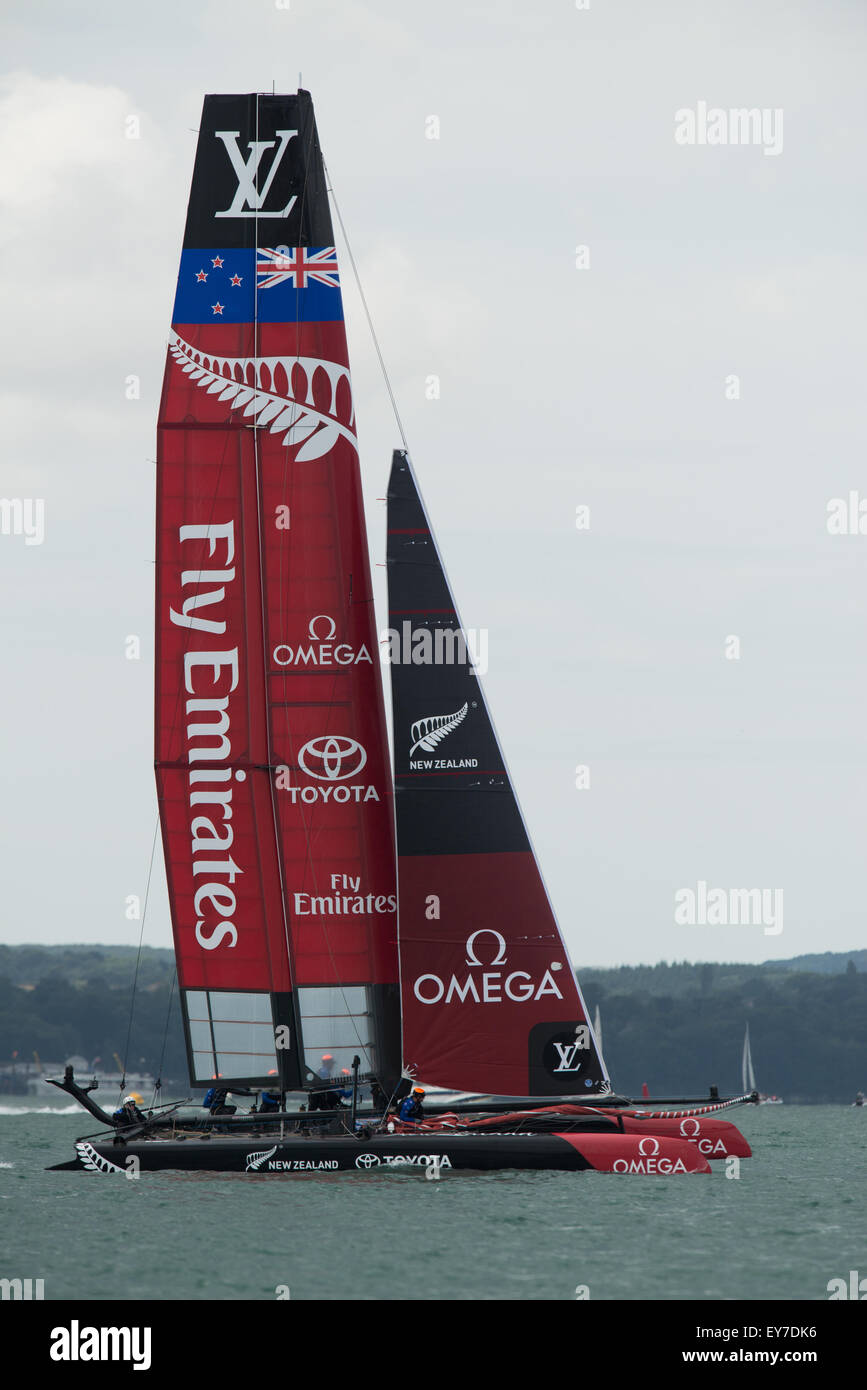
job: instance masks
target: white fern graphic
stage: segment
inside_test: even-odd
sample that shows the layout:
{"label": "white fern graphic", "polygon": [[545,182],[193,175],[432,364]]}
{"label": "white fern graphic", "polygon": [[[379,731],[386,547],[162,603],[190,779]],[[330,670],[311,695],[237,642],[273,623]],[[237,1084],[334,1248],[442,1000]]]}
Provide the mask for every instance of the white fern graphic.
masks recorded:
{"label": "white fern graphic", "polygon": [[[168,350],[182,370],[203,389],[255,421],[259,427],[268,426],[271,433],[286,431],[282,442],[287,445],[302,445],[295,457],[299,461],[317,459],[328,453],[341,435],[356,447],[349,369],[341,364],[313,357],[216,357],[196,349],[172,332]],[[324,411],[314,402],[314,381],[318,374],[323,374],[330,389],[329,409]],[[337,392],[342,382],[349,390],[348,422],[337,418]],[[318,399],[323,400],[325,383],[321,375],[322,389]]]}
{"label": "white fern graphic", "polygon": [[466,702],[461,709],[454,714],[448,715],[427,717],[414,722],[411,727],[411,738],[413,742],[410,752],[410,758],[419,747],[428,752],[433,751],[437,744],[460,725],[468,712],[468,706]]}
{"label": "white fern graphic", "polygon": [[247,1155],[245,1172],[257,1171],[265,1161],[271,1158],[276,1152],[278,1146],[275,1144],[272,1148],[266,1151],[253,1152]]}
{"label": "white fern graphic", "polygon": [[92,1171],[98,1171],[106,1174],[111,1173],[120,1173],[126,1176],[126,1170],[120,1167],[101,1155],[87,1141],[78,1141],[75,1145],[79,1158],[85,1168]]}

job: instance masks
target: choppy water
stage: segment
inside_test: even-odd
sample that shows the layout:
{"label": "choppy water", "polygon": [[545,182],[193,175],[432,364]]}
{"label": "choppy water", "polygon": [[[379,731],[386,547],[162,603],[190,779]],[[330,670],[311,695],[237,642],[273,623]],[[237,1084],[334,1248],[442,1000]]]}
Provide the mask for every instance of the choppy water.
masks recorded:
{"label": "choppy water", "polygon": [[713,1176],[648,1177],[556,1172],[446,1175],[434,1182],[416,1170],[330,1175],[143,1174],[137,1182],[90,1173],[46,1173],[45,1166],[73,1157],[73,1139],[93,1131],[92,1121],[75,1105],[4,1096],[0,1120],[0,1277],[44,1278],[46,1299],[274,1299],[277,1286],[289,1286],[292,1299],[571,1300],[578,1285],[588,1285],[591,1299],[827,1300],[827,1282],[854,1269],[867,1277],[867,1110],[838,1107],[744,1107],[730,1114],[753,1145],[754,1157],[741,1163],[739,1180],[726,1179],[724,1164],[714,1164]]}

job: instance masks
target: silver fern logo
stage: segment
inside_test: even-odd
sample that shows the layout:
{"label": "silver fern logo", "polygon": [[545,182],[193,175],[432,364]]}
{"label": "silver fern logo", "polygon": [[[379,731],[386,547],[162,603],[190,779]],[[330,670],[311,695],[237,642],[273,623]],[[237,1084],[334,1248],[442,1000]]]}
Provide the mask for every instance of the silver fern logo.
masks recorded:
{"label": "silver fern logo", "polygon": [[101,1172],[105,1174],[116,1173],[126,1175],[126,1170],[120,1167],[96,1151],[94,1147],[86,1141],[77,1141],[75,1146],[79,1159],[86,1170]]}
{"label": "silver fern logo", "polygon": [[468,703],[465,702],[461,709],[451,715],[429,716],[415,721],[411,727],[412,746],[410,750],[410,757],[413,757],[417,750],[421,749],[431,753],[441,741],[461,725],[468,712]]}
{"label": "silver fern logo", "polygon": [[277,1151],[277,1147],[276,1143],[271,1149],[247,1154],[245,1171],[248,1172],[258,1171],[265,1161],[272,1158]]}
{"label": "silver fern logo", "polygon": [[271,433],[285,432],[283,445],[300,446],[295,460],[306,461],[321,458],[331,450],[341,435],[357,448],[349,369],[342,364],[314,357],[219,357],[197,350],[172,331],[168,350],[182,370],[200,387],[263,427],[267,425]]}

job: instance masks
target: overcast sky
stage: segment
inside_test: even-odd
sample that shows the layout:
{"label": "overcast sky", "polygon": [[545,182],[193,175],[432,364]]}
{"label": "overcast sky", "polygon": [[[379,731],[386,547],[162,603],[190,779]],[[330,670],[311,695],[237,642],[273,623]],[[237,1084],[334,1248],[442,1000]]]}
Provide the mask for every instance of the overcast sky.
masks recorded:
{"label": "overcast sky", "polygon": [[[863,378],[867,289],[863,147],[867,98],[867,14],[861,0],[697,0],[415,4],[340,0],[186,0],[64,5],[3,0],[0,96],[3,498],[44,499],[44,541],[2,534],[2,934],[5,941],[137,943],[140,924],[125,917],[127,895],[144,895],[156,816],[152,763],[154,429],[203,93],[310,89],[322,144],[406,428],[410,449],[465,624],[489,631],[488,697],[562,928],[576,963],[608,965],[678,959],[757,960],[864,946],[866,536],[828,534],[828,502],[867,491]],[[339,243],[373,562],[384,559],[384,493],[397,431],[340,239]],[[675,894],[704,882],[711,889],[782,889],[783,915],[740,926],[676,923]],[[699,106],[765,111],[765,130],[754,143],[684,143],[675,136]],[[168,946],[171,935],[159,850],[144,941]],[[141,639],[141,659],[126,659],[127,637]],[[125,399],[129,376],[140,378],[140,399]],[[590,507],[589,530],[575,528],[580,505]]]}

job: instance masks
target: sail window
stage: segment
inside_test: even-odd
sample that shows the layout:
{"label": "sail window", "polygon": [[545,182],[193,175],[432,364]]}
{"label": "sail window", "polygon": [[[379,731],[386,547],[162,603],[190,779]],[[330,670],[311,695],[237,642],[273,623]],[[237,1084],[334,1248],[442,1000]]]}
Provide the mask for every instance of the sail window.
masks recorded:
{"label": "sail window", "polygon": [[224,991],[189,991],[185,992],[196,1082],[210,1080],[217,1076],[226,1078],[265,1075],[277,1071],[274,1023],[270,995],[266,993],[243,993]]}
{"label": "sail window", "polygon": [[360,1056],[360,1074],[375,1072],[372,1007],[369,990],[364,986],[303,987],[298,990],[305,1063],[308,1071],[318,1077],[323,1067],[323,1056],[329,1054],[334,1061],[329,1074],[337,1080],[350,1073],[353,1056]]}

